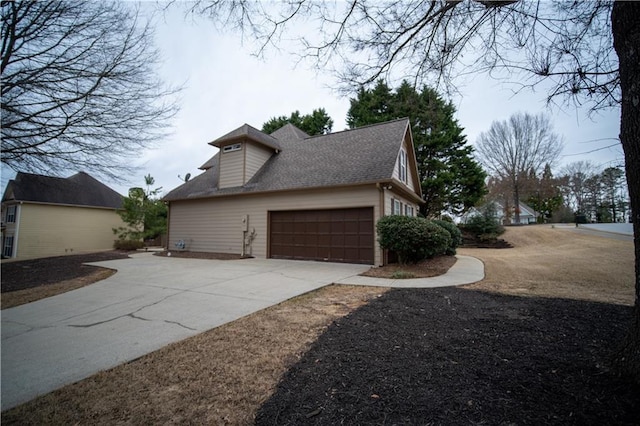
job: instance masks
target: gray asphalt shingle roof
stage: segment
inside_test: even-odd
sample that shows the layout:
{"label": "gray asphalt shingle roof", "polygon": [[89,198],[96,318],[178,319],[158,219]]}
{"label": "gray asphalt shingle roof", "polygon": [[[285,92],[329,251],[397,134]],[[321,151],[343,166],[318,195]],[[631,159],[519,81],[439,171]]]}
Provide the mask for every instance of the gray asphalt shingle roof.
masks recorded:
{"label": "gray asphalt shingle roof", "polygon": [[273,149],[281,149],[277,139],[272,136],[266,134],[247,124],[244,125],[209,143],[212,145],[219,147],[228,143],[246,138],[262,144]]}
{"label": "gray asphalt shingle roof", "polygon": [[2,201],[12,200],[19,201],[84,206],[113,208],[122,208],[122,195],[83,172],[78,173],[67,178],[54,177],[18,172],[15,178],[8,183]]}
{"label": "gray asphalt shingle roof", "polygon": [[166,201],[219,196],[231,194],[324,187],[381,181],[392,178],[397,158],[410,122],[406,118],[330,134],[296,139],[292,129],[281,129],[271,134],[275,137],[279,135],[282,139],[277,140],[282,149],[278,154],[274,153],[259,171],[243,186],[230,188],[218,189],[218,162],[202,174],[173,190],[164,197]]}

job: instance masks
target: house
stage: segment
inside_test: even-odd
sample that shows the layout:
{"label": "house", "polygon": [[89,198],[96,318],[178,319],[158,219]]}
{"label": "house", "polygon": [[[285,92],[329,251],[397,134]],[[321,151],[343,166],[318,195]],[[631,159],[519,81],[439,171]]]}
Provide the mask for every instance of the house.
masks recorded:
{"label": "house", "polygon": [[266,134],[246,124],[209,143],[220,150],[200,168],[205,172],[168,193],[163,199],[169,204],[168,248],[196,251],[243,254],[263,258],[312,260],[383,265],[386,255],[377,243],[375,224],[382,215],[397,214],[415,216],[422,201],[412,137],[408,118],[312,137],[289,123],[271,134]]}
{"label": "house", "polygon": [[[493,200],[493,208],[495,212],[495,218],[500,224],[507,225],[512,225],[535,224],[537,220],[537,213],[529,206],[522,202],[519,203],[520,211],[520,222],[515,222],[515,212],[511,208],[507,219],[504,206],[499,202]],[[479,210],[475,208],[472,208],[461,217],[461,223],[466,223],[473,216],[481,214]]]}
{"label": "house", "polygon": [[113,247],[114,238],[113,229],[124,225],[116,210],[122,207],[122,196],[89,175],[82,172],[67,178],[52,177],[18,172],[15,178],[8,183],[2,199],[2,258],[27,259],[109,250]]}

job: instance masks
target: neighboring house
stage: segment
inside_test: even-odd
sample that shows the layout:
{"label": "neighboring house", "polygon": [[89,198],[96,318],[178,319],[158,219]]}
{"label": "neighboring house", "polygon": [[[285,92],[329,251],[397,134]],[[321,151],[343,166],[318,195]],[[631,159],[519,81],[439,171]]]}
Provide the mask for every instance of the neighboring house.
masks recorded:
{"label": "neighboring house", "polygon": [[415,216],[422,201],[412,137],[408,118],[330,134],[311,137],[290,123],[268,135],[246,124],[210,143],[220,151],[201,167],[205,172],[168,193],[163,199],[169,203],[168,249],[243,254],[264,258],[314,260],[382,265],[386,256],[377,243],[375,224],[382,215],[397,214]]}
{"label": "neighboring house", "polygon": [[[529,206],[522,202],[519,203],[520,209],[520,222],[515,222],[515,213],[512,208],[508,218],[505,215],[504,206],[498,202],[493,202],[494,204],[496,220],[502,225],[510,224],[514,225],[519,224],[535,224],[537,219],[536,212]],[[468,212],[463,215],[461,219],[461,223],[466,223],[472,217],[481,214],[476,208],[471,208]]]}
{"label": "neighboring house", "polygon": [[116,210],[122,207],[122,196],[85,173],[79,173],[67,178],[52,177],[19,172],[7,185],[2,200],[2,258],[27,259],[109,250],[113,247],[114,238],[113,229],[124,225]]}

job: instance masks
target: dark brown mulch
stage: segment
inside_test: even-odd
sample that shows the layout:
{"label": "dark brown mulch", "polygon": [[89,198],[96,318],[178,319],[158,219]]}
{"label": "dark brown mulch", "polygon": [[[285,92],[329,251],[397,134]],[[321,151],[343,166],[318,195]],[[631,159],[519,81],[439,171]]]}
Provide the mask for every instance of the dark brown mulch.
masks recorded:
{"label": "dark brown mulch", "polygon": [[154,253],[154,255],[164,257],[190,258],[201,259],[228,260],[233,260],[249,258],[251,257],[247,256],[244,257],[238,254],[220,253],[199,252],[185,251],[163,251]]}
{"label": "dark brown mulch", "polygon": [[373,267],[359,275],[380,278],[397,278],[396,274],[401,273],[408,274],[404,278],[425,278],[439,276],[444,274],[456,263],[457,259],[455,256],[446,256],[442,255],[413,264],[391,264],[379,267]]}
{"label": "dark brown mulch", "polygon": [[95,272],[99,267],[83,265],[85,263],[128,258],[128,253],[123,251],[106,251],[94,253],[62,256],[12,262],[2,262],[1,267],[1,273],[2,277],[1,288],[2,293],[26,289],[60,282],[89,275]]}
{"label": "dark brown mulch", "polygon": [[529,298],[498,295],[462,289],[395,289],[332,324],[303,357],[286,373],[274,394],[259,410],[256,423],[260,425],[327,424],[380,425],[384,424],[459,425],[479,424],[502,425],[556,424],[561,425],[640,424],[640,387],[613,376],[606,367],[612,350],[621,339],[631,317],[632,307],[562,299]]}

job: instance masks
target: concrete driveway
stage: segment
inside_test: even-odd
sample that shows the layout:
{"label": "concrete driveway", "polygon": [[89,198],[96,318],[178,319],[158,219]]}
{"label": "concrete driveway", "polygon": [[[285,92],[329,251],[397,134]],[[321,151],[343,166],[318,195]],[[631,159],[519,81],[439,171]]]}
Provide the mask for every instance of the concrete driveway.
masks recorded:
{"label": "concrete driveway", "polygon": [[139,357],[171,343],[205,331],[267,307],[334,282],[343,281],[368,269],[368,265],[361,265],[257,259],[231,261],[161,258],[143,252],[130,259],[100,262],[95,265],[117,269],[118,273],[105,280],[86,287],[36,302],[2,311],[1,371],[2,411],[68,384]]}

